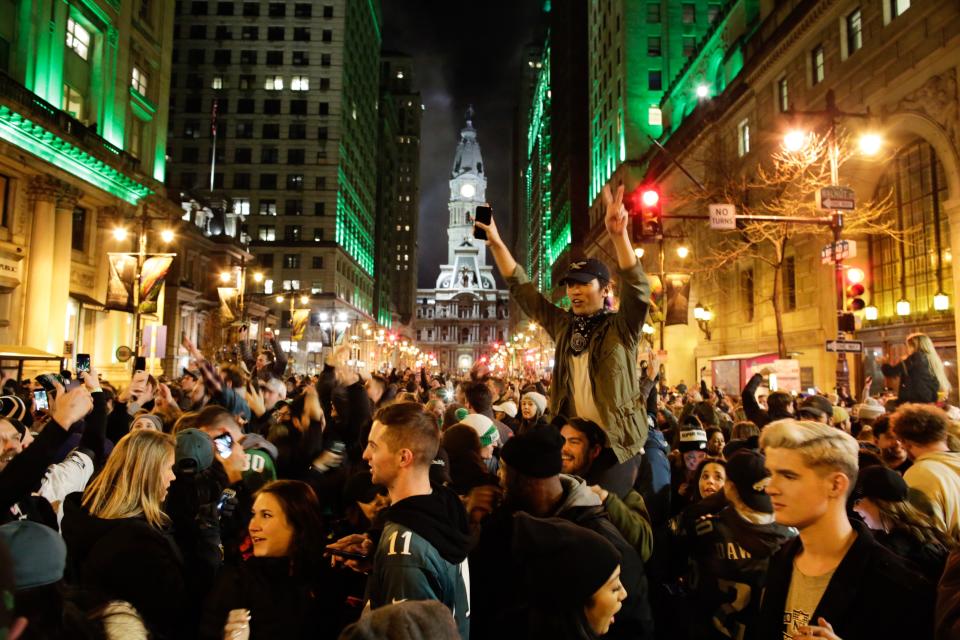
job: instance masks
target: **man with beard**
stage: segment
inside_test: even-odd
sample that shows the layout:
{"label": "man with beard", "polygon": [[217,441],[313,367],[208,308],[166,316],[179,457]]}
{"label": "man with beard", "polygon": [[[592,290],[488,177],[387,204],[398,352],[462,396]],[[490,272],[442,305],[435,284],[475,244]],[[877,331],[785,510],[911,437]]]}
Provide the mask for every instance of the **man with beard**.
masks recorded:
{"label": "man with beard", "polygon": [[877,444],[881,451],[881,456],[885,465],[903,475],[913,464],[909,457],[901,439],[896,434],[891,427],[891,414],[883,414],[877,418],[872,427],[874,434],[877,438]]}
{"label": "man with beard", "polygon": [[496,222],[474,224],[487,233],[487,242],[501,274],[510,285],[511,295],[525,312],[545,329],[557,346],[549,408],[551,416],[578,417],[592,420],[605,430],[609,444],[593,464],[611,474],[608,483],[617,494],[625,494],[632,483],[635,467],[634,458],[642,453],[648,430],[644,410],[645,398],[640,397],[636,365],[641,332],[650,303],[650,284],[631,245],[621,184],[613,198],[608,187],[604,187],[603,198],[606,207],[605,226],[617,258],[620,307],[616,313],[607,310],[607,300],[611,293],[611,275],[606,265],[594,258],[574,260],[561,282],[572,305],[569,312],[556,306],[539,292],[513,258],[498,232]]}

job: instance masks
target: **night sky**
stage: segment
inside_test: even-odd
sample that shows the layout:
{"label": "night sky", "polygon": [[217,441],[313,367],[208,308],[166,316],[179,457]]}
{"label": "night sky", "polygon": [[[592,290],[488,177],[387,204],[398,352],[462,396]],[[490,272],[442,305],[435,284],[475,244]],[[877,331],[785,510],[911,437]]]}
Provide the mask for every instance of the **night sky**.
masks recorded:
{"label": "night sky", "polygon": [[509,228],[506,218],[511,217],[511,172],[513,111],[518,100],[521,77],[522,53],[525,45],[536,40],[543,29],[542,0],[488,0],[473,3],[442,0],[382,0],[384,49],[406,53],[414,57],[415,82],[427,110],[423,113],[421,163],[421,192],[418,247],[419,255],[418,287],[434,287],[440,264],[446,261],[449,179],[459,134],[467,107],[473,103],[476,113],[474,120],[488,181],[487,194],[501,229]]}

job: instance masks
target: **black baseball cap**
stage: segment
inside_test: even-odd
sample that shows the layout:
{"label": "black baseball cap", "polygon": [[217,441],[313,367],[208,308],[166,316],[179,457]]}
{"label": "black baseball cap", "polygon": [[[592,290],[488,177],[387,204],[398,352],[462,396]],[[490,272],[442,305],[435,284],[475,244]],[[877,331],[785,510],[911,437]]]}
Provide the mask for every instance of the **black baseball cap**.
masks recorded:
{"label": "black baseball cap", "polygon": [[770,475],[765,468],[765,458],[760,452],[753,449],[741,449],[733,454],[726,462],[726,471],[727,477],[735,487],[739,497],[749,508],[762,513],[773,513],[772,499],[766,494],[765,490]]}
{"label": "black baseball cap", "polygon": [[569,267],[567,273],[560,282],[560,284],[566,284],[569,282],[574,282],[586,284],[595,279],[601,282],[610,282],[611,278],[609,270],[603,262],[593,258],[586,259],[572,262]]}

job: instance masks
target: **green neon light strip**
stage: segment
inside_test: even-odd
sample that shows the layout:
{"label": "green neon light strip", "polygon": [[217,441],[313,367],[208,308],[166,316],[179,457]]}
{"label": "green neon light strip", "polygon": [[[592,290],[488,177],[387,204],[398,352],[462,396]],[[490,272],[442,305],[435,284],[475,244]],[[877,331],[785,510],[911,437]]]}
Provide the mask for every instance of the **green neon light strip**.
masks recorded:
{"label": "green neon light strip", "polygon": [[151,189],[133,180],[114,168],[5,106],[0,105],[0,138],[35,155],[105,191],[123,199],[132,204],[136,204],[140,199],[154,193]]}

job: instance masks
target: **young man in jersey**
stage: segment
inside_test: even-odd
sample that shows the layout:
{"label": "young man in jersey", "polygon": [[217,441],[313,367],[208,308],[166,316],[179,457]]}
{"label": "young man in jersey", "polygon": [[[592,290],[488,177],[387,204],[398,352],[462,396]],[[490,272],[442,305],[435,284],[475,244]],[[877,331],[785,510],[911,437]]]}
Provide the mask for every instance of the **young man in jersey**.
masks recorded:
{"label": "young man in jersey", "polygon": [[552,416],[577,417],[592,420],[606,431],[609,444],[595,463],[596,467],[609,469],[608,488],[624,496],[632,486],[634,466],[627,463],[643,452],[648,427],[636,369],[638,346],[650,302],[650,285],[630,242],[622,184],[613,198],[608,187],[604,187],[603,198],[606,208],[605,224],[609,243],[615,251],[618,269],[619,310],[614,313],[607,310],[605,302],[610,293],[611,273],[602,262],[593,258],[574,261],[561,281],[571,302],[570,312],[557,307],[539,292],[516,262],[498,233],[495,221],[475,225],[487,233],[487,243],[502,275],[510,286],[511,295],[525,312],[545,329],[557,346],[549,409]]}
{"label": "young man in jersey", "polygon": [[[434,417],[415,402],[399,402],[377,411],[363,457],[370,465],[373,483],[386,487],[392,505],[381,513],[384,525],[377,542],[365,536],[348,536],[332,546],[344,551],[373,556],[367,587],[367,601],[371,609],[407,600],[438,600],[450,609],[463,639],[469,639],[469,571],[466,559],[470,537],[465,510],[457,495],[444,487],[430,484],[429,475],[431,464],[438,452],[440,436]],[[358,570],[362,565],[347,563]]]}
{"label": "young man in jersey", "polygon": [[850,640],[860,638],[931,638],[935,593],[931,583],[904,566],[899,558],[875,541],[865,525],[848,520],[846,504],[858,474],[858,444],[849,434],[822,423],[789,419],[772,422],[763,429],[760,441],[771,477],[765,491],[770,496],[777,523],[798,529],[799,536],[786,543],[770,562],[759,614],[749,633],[756,639]]}

